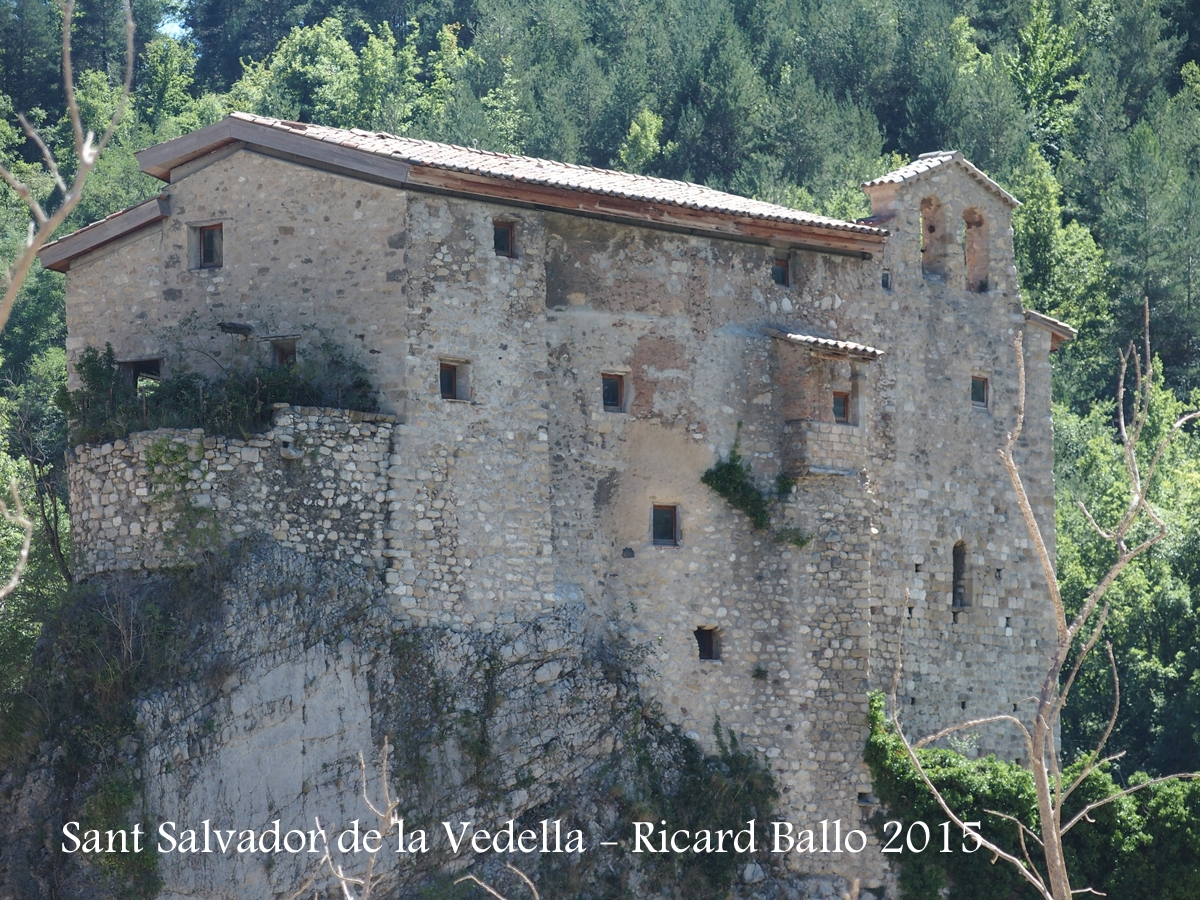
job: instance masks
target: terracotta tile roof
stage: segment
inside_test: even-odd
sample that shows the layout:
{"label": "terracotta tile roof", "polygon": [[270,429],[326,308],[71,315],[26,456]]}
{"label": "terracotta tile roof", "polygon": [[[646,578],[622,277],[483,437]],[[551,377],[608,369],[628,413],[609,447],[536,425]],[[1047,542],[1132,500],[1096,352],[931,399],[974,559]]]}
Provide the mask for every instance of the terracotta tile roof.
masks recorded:
{"label": "terracotta tile roof", "polygon": [[915,160],[909,164],[862,185],[864,189],[889,184],[903,184],[917,179],[933,170],[952,163],[959,165],[965,171],[988,190],[1012,206],[1020,206],[1019,201],[975,166],[964,158],[960,151],[935,151],[922,154]]}
{"label": "terracotta tile roof", "polygon": [[871,360],[877,359],[884,355],[884,351],[859,343],[818,337],[804,334],[787,332],[772,328],[764,328],[763,332],[771,337],[791,343],[803,345],[832,355]]}
{"label": "terracotta tile roof", "polygon": [[639,201],[863,234],[885,235],[886,231],[866,225],[821,216],[731,194],[696,184],[535,158],[512,155],[357,129],[351,130],[287,121],[235,112],[230,117],[292,134],[403,161],[409,164]]}

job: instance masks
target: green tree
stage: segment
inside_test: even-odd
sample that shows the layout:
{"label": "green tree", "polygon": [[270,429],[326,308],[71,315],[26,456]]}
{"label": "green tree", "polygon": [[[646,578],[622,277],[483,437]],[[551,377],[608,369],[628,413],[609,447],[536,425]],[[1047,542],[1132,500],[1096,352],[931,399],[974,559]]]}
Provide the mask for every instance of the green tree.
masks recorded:
{"label": "green tree", "polygon": [[155,133],[166,118],[179,116],[192,102],[193,77],[196,59],[193,45],[161,34],[144,47],[138,77],[138,84],[134,94],[134,110],[140,122]]}
{"label": "green tree", "polygon": [[646,173],[656,161],[664,157],[669,157],[679,146],[673,142],[662,143],[663,118],[644,106],[638,113],[630,124],[628,132],[618,151],[617,157],[613,162],[614,167],[636,174]]}
{"label": "green tree", "polygon": [[1064,141],[1071,134],[1078,105],[1078,94],[1086,79],[1078,72],[1081,58],[1075,47],[1076,39],[1074,24],[1060,25],[1053,22],[1053,10],[1050,0],[1033,0],[1029,24],[1020,30],[1017,54],[1009,61],[1009,70],[1021,100],[1033,121],[1032,137],[1048,158],[1057,159],[1064,147]]}
{"label": "green tree", "polygon": [[1077,221],[1066,222],[1062,202],[1062,190],[1049,165],[1036,146],[1030,145],[1020,170],[1014,176],[1011,187],[1022,203],[1013,216],[1014,244],[1024,303],[1029,307],[1046,313],[1078,328],[1077,339],[1061,347],[1055,356],[1054,383],[1056,397],[1076,410],[1086,411],[1098,397],[1112,394],[1109,349],[1113,344],[1114,329],[1108,293],[1110,279],[1104,255],[1088,230]]}

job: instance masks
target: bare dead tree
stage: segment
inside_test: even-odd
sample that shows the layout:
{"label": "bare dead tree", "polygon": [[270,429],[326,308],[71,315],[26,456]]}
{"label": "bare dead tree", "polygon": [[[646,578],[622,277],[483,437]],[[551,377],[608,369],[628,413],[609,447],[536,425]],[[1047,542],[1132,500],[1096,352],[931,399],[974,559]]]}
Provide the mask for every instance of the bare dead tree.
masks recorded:
{"label": "bare dead tree", "polygon": [[[315,823],[324,840],[325,850],[313,873],[290,900],[299,900],[319,882],[332,878],[340,889],[344,900],[372,900],[383,881],[383,877],[376,872],[378,852],[368,852],[367,869],[362,876],[347,875],[343,864],[334,860],[331,843],[318,818]],[[385,738],[381,752],[381,781],[383,800],[378,804],[372,801],[368,794],[368,782],[365,760],[360,750],[359,758],[362,788],[362,798],[371,812],[379,821],[379,834],[386,836],[402,823],[398,813],[400,800],[392,796],[388,776],[388,760],[391,749],[390,742]]]}
{"label": "bare dead tree", "polygon": [[0,305],[0,332],[6,325],[21,287],[30,271],[38,251],[79,202],[85,185],[101,154],[111,140],[125,112],[131,91],[135,63],[134,42],[134,21],[130,0],[123,0],[126,44],[125,74],[122,89],[112,116],[98,139],[93,131],[85,129],[77,103],[71,54],[71,39],[75,0],[59,0],[62,22],[62,67],[67,116],[71,127],[76,168],[69,185],[63,176],[54,152],[39,132],[22,113],[17,118],[28,139],[38,150],[44,167],[61,197],[58,207],[49,213],[30,187],[16,176],[10,167],[0,164],[0,177],[29,208],[31,217],[23,250],[3,272],[4,293]]}
{"label": "bare dead tree", "polygon": [[[896,697],[902,665],[898,661],[891,692],[892,720],[911,764],[945,813],[960,828],[999,858],[1011,863],[1045,900],[1070,900],[1075,893],[1096,893],[1089,888],[1072,890],[1063,850],[1063,836],[1097,809],[1150,786],[1175,779],[1200,777],[1197,772],[1152,779],[1086,805],[1064,823],[1064,803],[1098,767],[1119,758],[1123,754],[1104,755],[1104,749],[1116,723],[1120,702],[1120,683],[1110,643],[1105,645],[1115,692],[1111,715],[1095,749],[1087,755],[1077,775],[1066,784],[1056,743],[1060,717],[1079,670],[1099,641],[1110,609],[1104,594],[1131,561],[1168,535],[1165,523],[1148,501],[1148,493],[1165,450],[1186,424],[1200,418],[1200,410],[1181,416],[1153,448],[1142,448],[1143,431],[1149,419],[1154,372],[1149,339],[1149,304],[1144,311],[1145,346],[1140,354],[1133,343],[1120,356],[1117,402],[1118,430],[1130,492],[1118,524],[1105,529],[1081,501],[1079,506],[1094,531],[1115,546],[1117,558],[1086,598],[1077,615],[1068,622],[1055,569],[1014,458],[1014,449],[1023,429],[1026,403],[1022,333],[1015,340],[1018,374],[1017,421],[999,454],[1012,485],[1045,578],[1056,627],[1056,639],[1049,656],[1032,721],[1029,725],[1014,715],[989,716],[954,725],[912,743],[903,734]],[[1017,826],[1020,857],[1001,848],[964,822],[929,778],[916,751],[955,732],[995,723],[1006,723],[1016,728],[1025,741],[1037,797],[1037,830],[1030,828],[1013,816],[995,811],[986,811]],[[1033,862],[1027,839],[1042,851],[1045,872]],[[1130,417],[1125,412],[1128,376],[1132,367],[1133,380]],[[1151,451],[1145,467],[1139,460],[1139,449]],[[1073,648],[1078,647],[1073,662],[1067,667]]]}
{"label": "bare dead tree", "polygon": [[[324,852],[313,872],[289,900],[301,900],[311,890],[316,900],[318,883],[332,880],[340,889],[343,900],[372,900],[382,888],[385,878],[376,871],[378,851],[368,851],[366,872],[359,876],[348,875],[343,864],[335,860],[328,835],[317,818],[317,829],[324,841]],[[376,804],[368,795],[368,782],[365,760],[360,750],[359,757],[363,801],[378,821],[380,835],[386,837],[402,823],[398,813],[401,801],[392,795],[388,777],[388,760],[392,749],[386,737],[381,750],[381,776],[382,802]],[[454,883],[472,882],[499,900],[507,900],[504,896],[474,875],[467,875],[457,879]],[[527,885],[535,900],[542,900],[534,884],[519,868],[507,863],[507,867]]]}
{"label": "bare dead tree", "polygon": [[[135,62],[134,45],[134,23],[131,0],[122,0],[126,40],[124,81],[117,103],[98,140],[93,131],[85,129],[77,102],[71,53],[71,39],[75,0],[59,0],[62,22],[62,69],[67,115],[71,127],[75,168],[69,185],[63,176],[55,153],[25,115],[19,113],[17,118],[28,139],[38,150],[43,166],[60,196],[59,204],[49,212],[30,187],[15,174],[11,167],[0,161],[0,177],[28,207],[31,215],[24,244],[16,259],[4,265],[1,273],[4,291],[0,303],[0,332],[5,327],[20,291],[31,270],[38,251],[78,204],[86,183],[100,156],[111,140],[126,110],[131,92]],[[4,609],[7,599],[19,584],[27,563],[33,524],[24,514],[17,487],[13,481],[11,492],[15,514],[0,501],[0,510],[4,519],[21,527],[25,534],[18,560],[6,584],[0,588],[0,612]],[[40,514],[48,529],[53,532],[52,550],[65,578],[70,581],[69,569],[58,545],[58,509],[45,509],[42,485],[35,470]]]}

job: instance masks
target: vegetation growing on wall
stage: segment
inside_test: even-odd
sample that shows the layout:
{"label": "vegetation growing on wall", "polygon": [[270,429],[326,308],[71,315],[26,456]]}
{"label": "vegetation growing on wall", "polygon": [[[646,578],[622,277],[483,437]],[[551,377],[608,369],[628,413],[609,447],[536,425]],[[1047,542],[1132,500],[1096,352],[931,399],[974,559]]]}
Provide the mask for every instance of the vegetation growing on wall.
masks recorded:
{"label": "vegetation growing on wall", "polygon": [[730,505],[746,514],[756,531],[765,529],[770,525],[769,504],[766,494],[754,483],[748,466],[739,452],[740,433],[725,459],[719,461],[703,473],[701,481],[726,499]]}
{"label": "vegetation growing on wall", "polygon": [[[739,436],[735,439],[728,456],[704,472],[700,480],[723,497],[730,505],[746,514],[755,530],[764,530],[770,527],[770,500],[786,501],[797,483],[795,478],[782,474],[777,477],[775,483],[775,497],[771,498],[755,483],[749,465],[739,453],[741,422],[738,426]],[[804,548],[812,539],[796,526],[783,526],[774,530],[772,537],[776,544],[788,544],[797,548]]]}
{"label": "vegetation growing on wall", "polygon": [[[1077,882],[1105,892],[1109,900],[1141,900],[1146,897],[1186,900],[1200,895],[1200,836],[1193,827],[1200,818],[1200,783],[1183,781],[1156,785],[1097,810],[1068,833],[1065,842],[1069,868]],[[889,844],[902,850],[892,858],[901,866],[900,886],[911,900],[938,900],[949,886],[949,900],[1034,900],[1032,888],[1009,866],[993,865],[987,852],[963,853],[960,846],[973,844],[951,828],[950,852],[908,853],[905,842],[910,824],[924,821],[937,851],[942,849],[941,823],[947,819],[911,764],[899,740],[885,720],[883,694],[873,694],[870,703],[870,735],[864,757],[872,773],[874,790],[884,810],[872,819],[878,836],[886,842],[893,837],[894,826],[885,833],[884,822],[897,819],[904,824],[900,839]],[[1035,823],[1036,797],[1031,774],[1018,765],[994,758],[970,759],[952,750],[927,749],[918,751],[931,780],[965,821],[979,821],[987,837],[1020,857],[1016,825],[986,811],[1004,812],[1031,827]],[[1095,772],[1073,796],[1069,815],[1118,790],[1109,769]],[[1037,846],[1026,842],[1035,864],[1041,864]],[[1148,778],[1138,773],[1129,780],[1135,784]],[[913,841],[919,846],[923,838],[919,830]]]}
{"label": "vegetation growing on wall", "polygon": [[374,411],[377,407],[376,396],[363,365],[327,344],[301,362],[281,366],[261,364],[249,369],[234,369],[220,379],[210,379],[193,372],[173,372],[158,382],[124,373],[110,344],[103,350],[86,347],[74,367],[83,385],[72,392],[62,387],[55,401],[70,419],[72,443],[95,443],[124,437],[132,432],[164,427],[183,428],[202,427],[207,433],[247,437],[269,427],[272,404],[277,403]]}

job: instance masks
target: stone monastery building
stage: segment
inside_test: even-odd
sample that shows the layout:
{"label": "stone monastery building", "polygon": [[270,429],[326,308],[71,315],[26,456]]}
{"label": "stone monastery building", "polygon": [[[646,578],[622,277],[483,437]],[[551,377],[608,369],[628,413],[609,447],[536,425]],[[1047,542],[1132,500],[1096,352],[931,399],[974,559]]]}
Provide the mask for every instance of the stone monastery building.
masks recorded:
{"label": "stone monastery building", "polygon": [[[901,644],[905,660],[900,692],[910,733],[1016,709],[1034,693],[1053,623],[1040,570],[997,453],[1016,420],[1016,334],[1023,333],[1029,412],[1017,453],[1028,492],[1051,549],[1054,529],[1049,355],[1073,330],[1022,306],[1014,265],[1011,215],[1018,202],[957,152],[933,152],[864,186],[874,214],[860,223],[838,221],[690,184],[358,131],[237,115],[138,154],[143,171],[165,181],[162,194],[46,246],[42,263],[67,274],[68,357],[109,342],[130,375],[156,377],[185,365],[208,375],[247,361],[300,359],[328,340],[363,360],[380,392],[381,414],[282,409],[272,432],[248,443],[204,436],[194,503],[212,508],[228,536],[272,535],[281,546],[377,572],[378,601],[398,623],[486,635],[575,608],[581,618],[619,621],[631,642],[651,648],[646,687],[681,728],[709,742],[715,716],[768,757],[782,792],[776,819],[859,822],[874,800],[863,757],[868,690],[889,688]],[[71,478],[74,535],[84,572],[162,566],[174,553],[149,500],[143,446],[134,438],[76,451]],[[735,446],[767,493],[783,487],[764,530],[700,481]],[[324,482],[297,489],[286,469],[337,431]],[[983,733],[979,752],[1021,758],[1017,735],[999,729]],[[561,662],[536,669],[537,686],[567,677],[571,648]]]}

